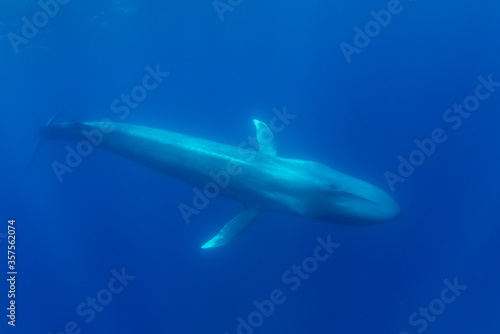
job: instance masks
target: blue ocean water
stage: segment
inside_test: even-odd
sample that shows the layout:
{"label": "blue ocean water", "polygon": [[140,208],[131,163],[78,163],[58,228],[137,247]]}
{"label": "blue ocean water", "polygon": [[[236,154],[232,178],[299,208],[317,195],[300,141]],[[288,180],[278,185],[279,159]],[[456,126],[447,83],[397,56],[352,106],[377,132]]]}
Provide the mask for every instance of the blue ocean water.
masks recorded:
{"label": "blue ocean water", "polygon": [[[1,264],[0,333],[395,333],[496,333],[500,332],[499,208],[500,78],[500,3],[493,1],[434,2],[418,0],[308,2],[228,0],[195,2],[42,0],[38,1],[0,1],[0,72],[1,140],[0,255]],[[286,112],[290,117],[275,134],[278,156],[317,161],[371,183],[390,193],[404,211],[396,220],[373,226],[348,226],[264,212],[244,234],[225,246],[204,250],[199,247],[242,209],[240,204],[219,195],[186,225],[178,207],[193,200],[193,187],[115,155],[96,148],[61,176],[54,171],[54,161],[65,163],[68,141],[44,141],[29,168],[29,160],[40,129],[55,113],[57,122],[107,120],[158,127],[236,146],[254,134],[253,117],[268,123]],[[8,245],[15,245],[15,284],[11,286],[7,254]],[[14,218],[15,242],[8,238],[8,220]],[[15,301],[15,318],[9,318],[11,301]]]}

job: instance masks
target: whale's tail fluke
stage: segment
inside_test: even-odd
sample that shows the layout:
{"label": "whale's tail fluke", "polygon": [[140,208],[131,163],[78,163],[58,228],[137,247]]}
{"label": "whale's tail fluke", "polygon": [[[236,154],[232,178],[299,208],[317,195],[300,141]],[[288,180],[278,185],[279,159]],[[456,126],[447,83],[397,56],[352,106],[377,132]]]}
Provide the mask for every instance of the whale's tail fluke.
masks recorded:
{"label": "whale's tail fluke", "polygon": [[[39,136],[36,142],[29,161],[28,167],[32,167],[31,166],[38,151],[40,147],[41,143],[44,138],[41,136]],[[55,113],[48,121],[45,126],[49,126],[51,124],[55,117],[59,115],[61,113],[59,112],[57,113]]]}

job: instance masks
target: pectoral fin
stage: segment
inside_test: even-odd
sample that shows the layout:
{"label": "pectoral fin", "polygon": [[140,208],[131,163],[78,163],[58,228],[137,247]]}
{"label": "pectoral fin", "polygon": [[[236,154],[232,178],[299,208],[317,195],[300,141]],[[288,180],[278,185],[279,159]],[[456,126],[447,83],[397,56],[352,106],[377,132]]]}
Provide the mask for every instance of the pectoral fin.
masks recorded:
{"label": "pectoral fin", "polygon": [[208,248],[217,247],[225,244],[229,242],[236,237],[245,231],[253,222],[259,214],[258,210],[252,207],[245,207],[243,211],[239,215],[235,217],[231,220],[219,231],[217,235],[207,242],[200,248]]}

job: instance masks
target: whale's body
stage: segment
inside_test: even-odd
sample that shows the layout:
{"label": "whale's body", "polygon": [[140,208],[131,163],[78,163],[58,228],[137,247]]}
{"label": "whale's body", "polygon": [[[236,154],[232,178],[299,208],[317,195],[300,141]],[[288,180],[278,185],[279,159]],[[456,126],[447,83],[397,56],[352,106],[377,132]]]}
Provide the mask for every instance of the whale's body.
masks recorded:
{"label": "whale's body", "polygon": [[[260,212],[274,212],[301,216],[343,224],[366,225],[384,221],[397,217],[400,213],[399,207],[389,195],[377,187],[316,162],[277,157],[273,134],[264,123],[254,120],[257,131],[257,138],[260,148],[256,150],[244,145],[232,146],[182,134],[149,127],[122,123],[80,122],[62,123],[47,125],[41,129],[41,139],[66,139],[78,141],[86,141],[102,149],[116,153],[162,173],[184,181],[208,192],[210,197],[220,194],[245,204],[243,211],[224,226],[216,236],[203,245],[203,249],[218,246],[228,242],[241,233],[252,223]],[[192,207],[179,208],[189,215]]]}

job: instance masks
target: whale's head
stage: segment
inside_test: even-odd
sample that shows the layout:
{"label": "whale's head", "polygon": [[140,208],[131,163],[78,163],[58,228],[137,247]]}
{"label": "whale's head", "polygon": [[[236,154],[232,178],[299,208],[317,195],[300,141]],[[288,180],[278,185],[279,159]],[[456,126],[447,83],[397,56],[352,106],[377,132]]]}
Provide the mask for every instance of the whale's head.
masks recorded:
{"label": "whale's head", "polygon": [[400,208],[391,196],[381,189],[366,182],[339,172],[319,163],[313,162],[309,162],[304,165],[309,175],[311,188],[308,207],[309,215],[313,218],[343,224],[352,224],[363,225],[374,224],[396,218],[401,214]]}

